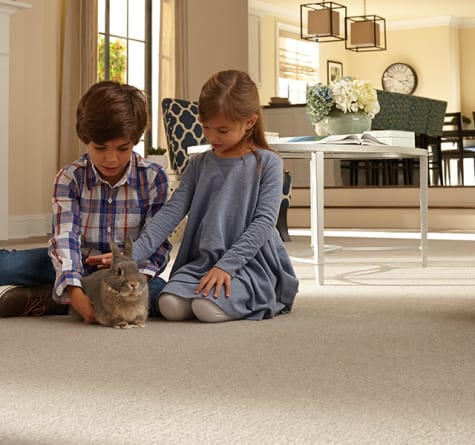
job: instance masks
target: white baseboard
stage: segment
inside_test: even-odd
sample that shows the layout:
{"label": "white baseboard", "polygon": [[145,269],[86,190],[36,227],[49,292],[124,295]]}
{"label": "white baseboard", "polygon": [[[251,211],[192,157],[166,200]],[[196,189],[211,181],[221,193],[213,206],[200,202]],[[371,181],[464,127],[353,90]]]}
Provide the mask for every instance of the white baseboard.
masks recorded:
{"label": "white baseboard", "polygon": [[32,237],[47,236],[51,231],[52,214],[41,214],[39,215],[33,215],[11,216],[8,219],[8,240],[30,238]]}

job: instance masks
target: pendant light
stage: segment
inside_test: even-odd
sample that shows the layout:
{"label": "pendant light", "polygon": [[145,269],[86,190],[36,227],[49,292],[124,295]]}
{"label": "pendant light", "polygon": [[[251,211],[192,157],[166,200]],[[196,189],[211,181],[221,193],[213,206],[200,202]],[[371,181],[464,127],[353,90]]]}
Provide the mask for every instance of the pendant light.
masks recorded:
{"label": "pendant light", "polygon": [[386,22],[384,18],[376,15],[366,15],[366,0],[364,0],[364,12],[362,16],[358,16],[346,17],[345,22],[345,32],[346,36],[345,45],[346,49],[358,52],[386,50]]}
{"label": "pendant light", "polygon": [[[300,38],[317,42],[325,42],[345,40],[345,32],[346,6],[330,1],[325,1],[318,3],[309,3],[300,5]],[[306,33],[305,28],[304,24],[306,24]]]}

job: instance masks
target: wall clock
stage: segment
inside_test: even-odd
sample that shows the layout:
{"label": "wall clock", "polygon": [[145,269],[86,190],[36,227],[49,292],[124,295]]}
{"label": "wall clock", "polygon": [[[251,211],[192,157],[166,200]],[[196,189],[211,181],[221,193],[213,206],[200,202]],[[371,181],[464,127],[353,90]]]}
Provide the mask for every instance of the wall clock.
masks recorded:
{"label": "wall clock", "polygon": [[412,94],[415,90],[417,86],[417,75],[414,69],[410,65],[403,63],[393,63],[386,68],[382,77],[382,85],[384,90],[387,91],[408,94]]}

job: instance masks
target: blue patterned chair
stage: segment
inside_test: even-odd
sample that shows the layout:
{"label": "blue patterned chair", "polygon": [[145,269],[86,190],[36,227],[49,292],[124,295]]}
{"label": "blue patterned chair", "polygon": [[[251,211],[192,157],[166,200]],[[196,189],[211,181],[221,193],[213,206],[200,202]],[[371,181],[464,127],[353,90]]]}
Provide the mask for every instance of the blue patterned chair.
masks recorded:
{"label": "blue patterned chair", "polygon": [[[164,98],[161,104],[168,149],[168,153],[171,169],[175,171],[178,178],[186,167],[189,157],[187,153],[187,147],[195,145],[201,145],[206,143],[201,126],[198,120],[198,103],[181,99]],[[290,205],[291,189],[291,177],[289,171],[284,171],[284,180],[282,200],[279,212],[278,221],[276,226],[283,241],[290,241],[287,223],[287,210]]]}

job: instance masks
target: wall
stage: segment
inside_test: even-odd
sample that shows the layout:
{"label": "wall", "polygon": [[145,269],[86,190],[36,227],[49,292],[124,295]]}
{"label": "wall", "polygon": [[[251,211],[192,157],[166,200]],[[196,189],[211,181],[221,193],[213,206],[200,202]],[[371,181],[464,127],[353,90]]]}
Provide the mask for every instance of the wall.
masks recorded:
{"label": "wall", "polygon": [[187,5],[187,53],[186,60],[188,72],[187,87],[189,99],[196,100],[199,96],[202,84],[215,72],[224,69],[237,69],[248,70],[248,12],[247,1],[233,0],[188,0]]}
{"label": "wall", "polygon": [[[475,70],[475,60],[473,56],[475,49],[475,24],[471,22],[461,22],[452,18],[445,17],[437,20],[413,22],[409,24],[398,22],[387,24],[387,51],[357,52],[346,50],[344,42],[328,42],[320,44],[320,81],[326,83],[327,76],[326,69],[327,60],[335,60],[343,63],[343,74],[369,80],[375,88],[382,88],[381,80],[385,68],[396,61],[410,64],[418,73],[418,86],[414,94],[421,96],[444,100],[448,102],[448,111],[461,111],[470,118],[475,108],[475,85],[472,74]],[[278,22],[293,26],[298,30],[300,25],[298,17],[291,18],[288,14],[278,17],[266,11],[262,14],[263,32],[263,42],[262,46],[264,82],[261,91],[261,104],[267,104],[270,98],[275,95],[275,63],[276,45],[275,30]]]}
{"label": "wall", "polygon": [[[8,239],[45,235],[51,228],[51,198],[53,178],[58,168],[58,127],[62,18],[66,0],[27,0],[33,8],[14,15],[11,20],[10,107],[9,178],[9,220]],[[186,49],[188,70],[186,74],[189,99],[196,99],[204,82],[215,71],[227,68],[247,69],[247,3],[240,0],[188,0],[187,19],[188,27]]]}
{"label": "wall", "polygon": [[58,125],[57,127],[58,114],[60,63],[60,38],[63,0],[27,0],[33,8],[14,15],[11,20],[10,105],[9,178],[9,238],[21,237],[25,235],[39,235],[50,229],[51,199],[52,183],[57,167]]}
{"label": "wall", "polygon": [[[27,0],[33,8],[14,15],[11,20],[9,191],[9,239],[45,234],[49,229],[51,214],[50,198],[52,182],[57,168],[59,86],[61,51],[60,41],[63,9],[66,0]],[[321,46],[322,78],[326,80],[326,59],[339,60],[344,63],[344,73],[367,78],[379,86],[384,68],[395,61],[402,60],[413,64],[419,73],[420,85],[415,94],[438,98],[450,98],[451,102],[461,101],[463,113],[470,115],[475,108],[475,83],[473,79],[475,60],[472,56],[475,50],[475,28],[458,28],[446,26],[434,26],[421,29],[388,31],[388,51],[365,54],[356,54],[345,50],[341,43],[328,43]],[[197,98],[202,84],[214,71],[227,68],[247,69],[247,3],[240,0],[190,0],[188,4],[187,71],[189,98]],[[264,15],[263,30],[263,76],[265,80],[261,94],[261,101],[266,104],[274,93],[275,39],[268,34],[274,30],[276,19]],[[460,65],[454,67],[451,61],[455,47],[459,53]],[[459,78],[460,90],[453,92]],[[469,187],[463,192],[473,193]],[[291,23],[287,18],[284,22]]]}
{"label": "wall", "polygon": [[464,114],[472,119],[472,111],[475,111],[475,83],[474,79],[475,67],[475,57],[472,56],[475,54],[475,27],[469,27],[460,29],[460,51],[461,55],[460,60],[460,74],[461,90],[464,94],[461,94],[461,109]]}

